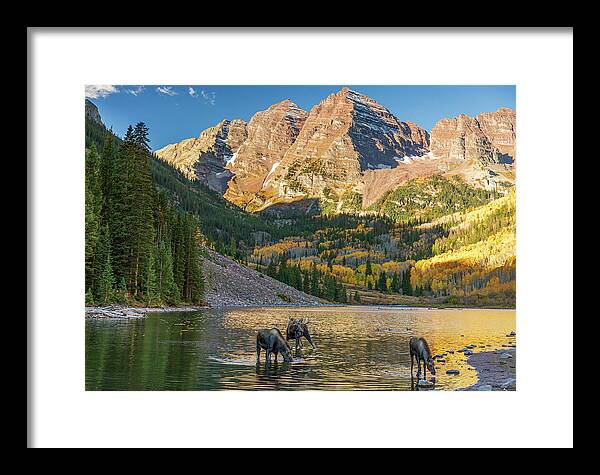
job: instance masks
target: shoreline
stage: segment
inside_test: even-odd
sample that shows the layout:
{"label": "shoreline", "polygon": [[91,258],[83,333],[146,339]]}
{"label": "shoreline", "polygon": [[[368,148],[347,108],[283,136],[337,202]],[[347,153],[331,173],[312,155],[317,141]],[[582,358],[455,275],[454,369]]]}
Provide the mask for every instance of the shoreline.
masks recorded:
{"label": "shoreline", "polygon": [[486,352],[476,353],[468,357],[467,363],[473,367],[477,372],[478,382],[465,388],[457,389],[460,391],[516,391],[516,348],[509,348]]}
{"label": "shoreline", "polygon": [[147,313],[179,312],[196,311],[210,308],[206,306],[192,306],[170,307],[136,307],[114,304],[113,305],[101,306],[85,306],[85,318],[96,319],[130,319],[145,318]]}
{"label": "shoreline", "polygon": [[342,307],[373,308],[382,307],[388,309],[418,309],[439,310],[450,309],[473,310],[516,310],[515,308],[491,307],[462,307],[440,306],[423,306],[392,304],[357,305],[349,304],[325,303],[320,303],[308,305],[283,303],[279,305],[246,305],[234,304],[230,305],[226,304],[220,305],[204,305],[194,306],[188,305],[172,307],[136,307],[118,304],[112,304],[104,306],[85,306],[85,318],[108,319],[124,319],[145,318],[146,314],[151,313],[190,312],[205,310],[224,309],[277,308],[309,308],[332,307]]}

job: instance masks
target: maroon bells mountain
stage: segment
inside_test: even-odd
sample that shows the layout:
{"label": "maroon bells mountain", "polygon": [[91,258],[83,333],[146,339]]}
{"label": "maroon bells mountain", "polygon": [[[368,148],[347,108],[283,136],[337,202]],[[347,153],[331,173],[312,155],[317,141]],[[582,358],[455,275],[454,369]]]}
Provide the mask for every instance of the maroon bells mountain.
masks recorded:
{"label": "maroon bells mountain", "polygon": [[459,175],[472,185],[488,189],[502,190],[514,185],[515,175],[514,164],[516,157],[515,147],[516,137],[516,113],[511,109],[502,108],[494,112],[483,112],[473,118],[463,114],[451,119],[443,119],[437,122],[431,132],[430,148],[433,157],[442,160],[447,168],[447,175]]}
{"label": "maroon bells mountain", "polygon": [[461,176],[468,184],[478,187],[503,191],[515,184],[515,112],[511,109],[501,108],[494,112],[483,112],[474,117],[463,115],[438,121],[430,133],[410,121],[401,121],[382,105],[370,98],[346,88],[327,97],[307,113],[290,100],[285,100],[255,114],[248,123],[240,120],[225,120],[201,133],[199,137],[185,140],[156,151],[157,157],[172,165],[190,179],[199,181],[222,194],[228,200],[249,211],[258,211],[278,203],[292,203],[311,198],[326,200],[338,211],[344,211],[346,202],[350,199],[361,208],[369,207],[386,192],[395,188],[409,179],[440,174]]}
{"label": "maroon bells mountain", "polygon": [[225,198],[245,208],[261,206],[261,196],[270,178],[282,160],[285,154],[295,142],[306,120],[307,113],[290,100],[285,100],[255,114],[247,125],[247,138],[229,163],[228,168],[234,175],[228,184]]}
{"label": "maroon bells mountain", "polygon": [[156,156],[172,166],[190,180],[198,180],[219,193],[225,193],[229,181],[233,175],[226,167],[227,163],[232,160],[240,147],[247,137],[246,122],[239,120],[223,120],[218,124],[201,132],[199,137],[187,139],[175,144],[168,145],[155,152]]}

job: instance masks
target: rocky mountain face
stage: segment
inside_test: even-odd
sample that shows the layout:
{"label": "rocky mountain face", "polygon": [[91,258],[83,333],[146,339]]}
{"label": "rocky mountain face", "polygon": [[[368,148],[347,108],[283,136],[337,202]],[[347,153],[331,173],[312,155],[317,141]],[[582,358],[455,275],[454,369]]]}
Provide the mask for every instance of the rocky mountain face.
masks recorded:
{"label": "rocky mountain face", "polygon": [[428,133],[414,124],[399,121],[387,109],[368,97],[345,88],[329,96],[311,110],[297,139],[286,153],[264,192],[270,202],[289,201],[303,197],[333,196],[338,199],[348,192],[362,194],[364,187],[363,176],[366,170],[389,169],[397,167],[399,162],[408,161],[410,156],[421,156],[428,151]]}
{"label": "rocky mountain face", "polygon": [[448,174],[462,176],[468,183],[488,189],[496,189],[514,185],[514,173],[516,130],[516,113],[511,109],[502,108],[494,112],[487,112],[479,114],[473,118],[463,114],[455,118],[439,120],[431,131],[430,142],[431,152],[435,158],[442,160]]}
{"label": "rocky mountain face", "polygon": [[481,129],[492,144],[499,152],[508,157],[500,157],[506,162],[516,160],[516,113],[513,109],[505,108],[500,108],[494,112],[484,112],[477,115],[476,117]]}
{"label": "rocky mountain face", "polygon": [[471,117],[464,115],[438,121],[430,133],[411,122],[400,121],[386,108],[372,99],[346,87],[326,98],[307,113],[290,100],[285,100],[255,114],[247,124],[240,120],[225,120],[201,133],[199,137],[163,147],[156,155],[183,173],[187,178],[200,180],[232,202],[249,211],[258,211],[273,205],[308,201],[315,198],[327,201],[333,210],[344,211],[347,202],[360,209],[367,208],[385,193],[412,178],[441,174],[458,175],[474,186],[497,190],[514,185],[515,139],[515,111],[505,108]]}
{"label": "rocky mountain face", "polygon": [[515,129],[516,115],[514,110],[503,108],[495,112],[487,112],[479,114],[473,118],[463,114],[451,119],[443,119],[437,122],[431,132],[431,151],[437,158],[446,158],[453,161],[478,160],[494,163],[513,163],[515,156],[515,142],[516,136]]}
{"label": "rocky mountain face", "polygon": [[228,163],[235,159],[235,154],[247,137],[247,125],[245,121],[239,120],[224,120],[215,126],[203,131],[198,138],[187,139],[175,144],[168,145],[156,151],[156,156],[172,166],[183,174],[187,178],[193,180],[199,180],[210,188],[222,194],[227,190],[227,184],[233,175],[226,167]]}
{"label": "rocky mountain face", "polygon": [[98,124],[102,124],[102,122],[100,114],[98,109],[96,105],[89,100],[85,98],[85,116],[90,119],[98,123]]}
{"label": "rocky mountain face", "polygon": [[225,193],[225,198],[243,208],[260,208],[263,204],[263,189],[267,186],[273,174],[279,165],[285,154],[295,141],[306,120],[307,113],[288,99],[255,114],[247,125],[247,135],[246,139],[236,152],[233,159],[228,163],[227,167],[233,174]]}

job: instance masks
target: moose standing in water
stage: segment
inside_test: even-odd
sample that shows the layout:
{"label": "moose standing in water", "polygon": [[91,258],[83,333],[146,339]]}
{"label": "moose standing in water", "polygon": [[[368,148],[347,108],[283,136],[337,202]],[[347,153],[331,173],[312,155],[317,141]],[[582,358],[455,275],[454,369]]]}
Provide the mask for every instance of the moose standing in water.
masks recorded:
{"label": "moose standing in water", "polygon": [[433,376],[436,374],[432,355],[427,342],[423,337],[411,337],[409,341],[409,345],[411,360],[411,377],[412,379],[414,359],[416,357],[418,368],[417,379],[421,379],[421,361],[423,361],[424,378],[426,381],[426,372],[427,368]]}
{"label": "moose standing in water", "polygon": [[285,362],[290,362],[292,359],[291,348],[277,327],[269,330],[268,329],[260,330],[257,334],[256,344],[257,360],[257,364],[259,364],[261,347],[266,351],[266,365],[269,366],[270,358],[272,352],[275,356],[275,362],[277,362],[278,353],[281,353]]}
{"label": "moose standing in water", "polygon": [[313,342],[308,329],[308,325],[309,321],[303,319],[296,320],[290,317],[288,320],[288,323],[286,333],[286,340],[288,341],[295,338],[295,349],[297,352],[301,344],[300,340],[303,335],[314,349],[316,348]]}

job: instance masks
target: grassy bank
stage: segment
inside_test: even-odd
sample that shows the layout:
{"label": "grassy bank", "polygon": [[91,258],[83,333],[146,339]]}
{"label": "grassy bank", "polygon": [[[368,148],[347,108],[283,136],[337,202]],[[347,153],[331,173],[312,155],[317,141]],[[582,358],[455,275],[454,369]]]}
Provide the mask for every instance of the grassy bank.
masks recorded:
{"label": "grassy bank", "polygon": [[[348,294],[350,298],[349,304],[354,305],[399,305],[419,307],[450,308],[488,308],[515,309],[515,302],[511,299],[496,299],[492,298],[485,300],[461,299],[453,296],[433,297],[421,296],[421,297],[405,295],[394,293],[388,293],[372,290],[366,290],[354,287],[348,287]],[[355,300],[355,294],[358,294],[358,301]]]}

